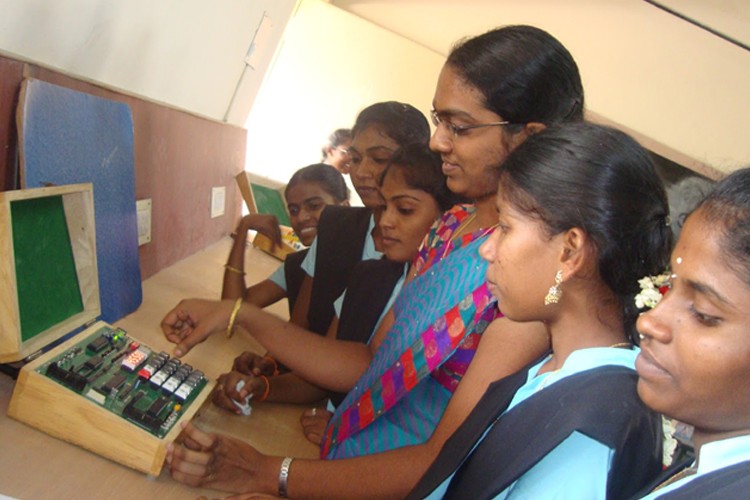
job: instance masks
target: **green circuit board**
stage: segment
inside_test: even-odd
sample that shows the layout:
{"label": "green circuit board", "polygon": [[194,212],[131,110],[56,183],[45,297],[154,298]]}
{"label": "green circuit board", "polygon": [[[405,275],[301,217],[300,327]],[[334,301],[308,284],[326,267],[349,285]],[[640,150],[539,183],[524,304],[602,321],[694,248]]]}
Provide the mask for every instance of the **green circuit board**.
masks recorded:
{"label": "green circuit board", "polygon": [[164,352],[156,352],[131,338],[122,329],[105,326],[39,367],[36,371],[88,399],[103,408],[131,422],[159,438],[163,438],[208,382],[204,374]]}

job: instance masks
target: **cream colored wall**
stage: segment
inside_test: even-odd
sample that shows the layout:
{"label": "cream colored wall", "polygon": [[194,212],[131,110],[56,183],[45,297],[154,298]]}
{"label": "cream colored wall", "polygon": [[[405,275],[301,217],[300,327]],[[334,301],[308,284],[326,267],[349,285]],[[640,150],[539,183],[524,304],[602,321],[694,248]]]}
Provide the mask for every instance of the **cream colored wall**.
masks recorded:
{"label": "cream colored wall", "polygon": [[247,170],[284,182],[299,168],[320,161],[320,150],[330,132],[337,128],[351,127],[359,110],[378,101],[395,100],[412,104],[426,114],[430,108],[434,88],[444,57],[340,9],[319,0],[303,0],[295,16],[291,19],[276,60],[261,88],[246,125],[248,133]]}
{"label": "cream colored wall", "polygon": [[[618,126],[632,133],[647,147],[676,162],[712,176],[750,164],[750,142],[746,139],[750,126],[750,53],[641,0],[443,0],[438,2],[431,0],[331,0],[338,6],[445,55],[452,42],[463,36],[479,34],[493,27],[510,24],[531,24],[547,30],[563,42],[577,60],[582,74],[588,109],[594,119]],[[687,9],[687,4],[701,3],[701,17],[710,11],[712,24],[732,27],[732,33],[745,33],[744,39],[750,39],[747,21],[750,9],[747,1],[669,0]]]}
{"label": "cream colored wall", "polygon": [[[231,123],[242,125],[297,0],[86,0],[0,0],[0,52],[56,69],[76,77],[218,120],[228,117]],[[259,48],[257,66],[244,71],[244,59],[264,13],[272,20],[272,29],[267,44]],[[231,110],[232,97],[239,85],[242,100]]]}

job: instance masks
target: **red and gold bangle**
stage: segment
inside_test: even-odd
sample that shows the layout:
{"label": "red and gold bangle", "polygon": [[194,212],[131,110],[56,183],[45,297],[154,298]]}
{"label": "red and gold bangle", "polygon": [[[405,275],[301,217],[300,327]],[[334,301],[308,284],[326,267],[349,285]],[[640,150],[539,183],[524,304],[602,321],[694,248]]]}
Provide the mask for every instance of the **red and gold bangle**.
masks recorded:
{"label": "red and gold bangle", "polygon": [[267,354],[263,358],[267,359],[272,362],[274,367],[273,371],[272,376],[276,376],[279,375],[278,363],[277,362],[271,355]]}
{"label": "red and gold bangle", "polygon": [[268,396],[270,392],[270,382],[267,377],[263,375],[259,375],[259,379],[260,378],[265,381],[266,387],[264,394],[256,401],[261,402],[265,401]]}

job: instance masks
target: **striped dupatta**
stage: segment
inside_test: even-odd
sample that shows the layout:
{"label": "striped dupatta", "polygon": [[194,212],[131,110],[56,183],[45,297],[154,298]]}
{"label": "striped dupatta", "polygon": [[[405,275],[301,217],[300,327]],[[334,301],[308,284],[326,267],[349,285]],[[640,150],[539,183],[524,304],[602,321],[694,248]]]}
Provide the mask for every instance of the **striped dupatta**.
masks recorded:
{"label": "striped dupatta", "polygon": [[333,447],[365,428],[393,406],[426,377],[431,375],[450,392],[454,391],[474,355],[481,333],[498,313],[494,299],[487,289],[485,273],[487,264],[478,256],[478,248],[492,230],[479,231],[451,241],[451,236],[473,210],[472,206],[459,205],[450,210],[430,232],[415,261],[416,277],[404,287],[394,305],[395,321],[383,343],[376,353],[370,366],[344,400],[330,421],[321,444],[321,458],[326,458]]}

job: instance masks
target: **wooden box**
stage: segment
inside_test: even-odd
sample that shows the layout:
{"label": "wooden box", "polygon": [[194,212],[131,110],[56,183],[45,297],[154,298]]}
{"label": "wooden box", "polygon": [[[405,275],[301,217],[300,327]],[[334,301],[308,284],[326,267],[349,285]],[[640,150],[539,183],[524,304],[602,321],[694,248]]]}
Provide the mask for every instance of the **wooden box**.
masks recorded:
{"label": "wooden box", "polygon": [[[90,397],[63,385],[39,369],[109,325],[100,321],[94,322],[99,313],[99,293],[96,261],[93,199],[91,183],[67,186],[0,192],[0,348],[0,358],[3,362],[23,360],[27,362],[20,371],[8,410],[9,416],[51,435],[72,443],[134,469],[153,475],[160,474],[168,443],[176,439],[180,432],[180,422],[190,420],[207,400],[213,385],[207,381],[197,395],[192,395],[186,410],[174,412],[176,419],[168,432],[161,438],[96,402]],[[128,334],[129,346],[140,343]],[[57,346],[45,352],[46,347],[57,342]]]}
{"label": "wooden box", "polygon": [[260,233],[256,234],[253,240],[253,245],[267,253],[283,261],[287,255],[303,249],[304,247],[290,226],[284,191],[287,185],[244,171],[235,177],[242,196],[248,209],[249,213],[261,213],[275,215],[279,221],[282,237],[282,247],[276,247],[271,239]]}
{"label": "wooden box", "polygon": [[[0,192],[0,363],[18,361],[29,357],[78,328],[93,321],[100,313],[94,221],[93,189],[91,183],[65,186]],[[68,245],[58,245],[68,239]]]}

